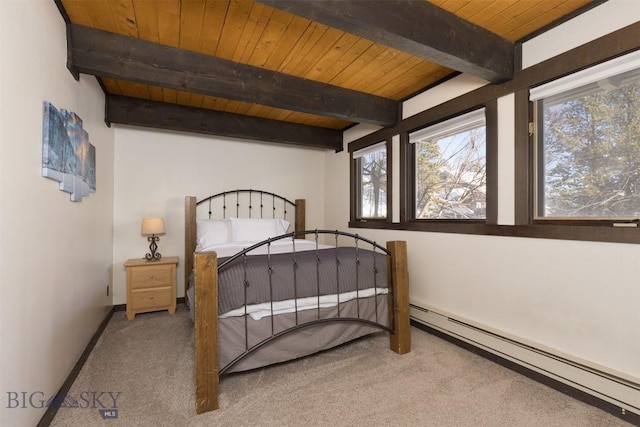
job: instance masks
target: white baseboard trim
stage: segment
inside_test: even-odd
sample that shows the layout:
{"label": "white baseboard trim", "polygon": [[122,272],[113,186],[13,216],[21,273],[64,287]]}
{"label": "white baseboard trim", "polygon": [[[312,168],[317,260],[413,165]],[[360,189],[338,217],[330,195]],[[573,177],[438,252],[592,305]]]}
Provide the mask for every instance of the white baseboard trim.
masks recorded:
{"label": "white baseboard trim", "polygon": [[546,349],[539,348],[517,340],[505,334],[478,325],[474,325],[463,319],[456,319],[450,314],[440,313],[433,309],[410,305],[410,319],[507,360],[593,396],[618,407],[623,418],[628,410],[636,415],[640,414],[640,384],[632,379],[586,365],[583,361],[573,360],[564,355],[555,354]]}

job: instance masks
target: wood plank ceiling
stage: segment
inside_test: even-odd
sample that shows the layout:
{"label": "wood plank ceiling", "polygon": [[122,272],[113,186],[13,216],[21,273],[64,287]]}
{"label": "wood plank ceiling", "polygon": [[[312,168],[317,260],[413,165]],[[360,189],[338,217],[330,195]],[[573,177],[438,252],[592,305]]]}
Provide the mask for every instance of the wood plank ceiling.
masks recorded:
{"label": "wood plank ceiling", "polygon": [[459,71],[472,74],[493,82],[505,81],[513,76],[516,42],[568,17],[589,9],[602,1],[576,0],[313,0],[55,0],[66,22],[68,39],[68,68],[77,78],[80,73],[96,75],[106,94],[106,123],[119,123],[342,150],[342,130],[356,123],[368,123],[388,127],[397,123],[402,100]]}

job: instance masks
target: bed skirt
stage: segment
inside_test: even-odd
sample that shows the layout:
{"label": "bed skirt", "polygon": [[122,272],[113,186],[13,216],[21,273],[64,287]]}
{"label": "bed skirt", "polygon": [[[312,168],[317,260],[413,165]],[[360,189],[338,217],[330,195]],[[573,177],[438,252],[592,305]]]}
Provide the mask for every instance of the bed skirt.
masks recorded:
{"label": "bed skirt", "polygon": [[[381,332],[381,328],[365,323],[337,319],[341,318],[357,318],[388,325],[388,295],[379,295],[375,297],[362,298],[346,302],[334,307],[301,311],[297,313],[297,324],[304,324],[315,320],[331,318],[337,320],[304,327],[287,333],[264,345],[226,370],[225,373],[237,372],[254,369],[299,358],[331,348],[372,333]],[[286,313],[255,320],[250,317],[231,317],[218,319],[218,354],[219,368],[223,369],[229,363],[253,346],[270,337],[296,325],[296,313]],[[249,338],[245,340],[245,327]],[[191,315],[193,321],[193,309]]]}

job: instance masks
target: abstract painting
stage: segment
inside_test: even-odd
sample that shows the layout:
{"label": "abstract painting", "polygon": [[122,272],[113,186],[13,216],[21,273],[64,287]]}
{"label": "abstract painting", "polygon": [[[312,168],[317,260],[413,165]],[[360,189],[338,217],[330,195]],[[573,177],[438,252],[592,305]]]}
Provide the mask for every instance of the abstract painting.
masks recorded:
{"label": "abstract painting", "polygon": [[96,191],[96,162],[95,147],[89,143],[88,133],[84,130],[81,118],[76,114],[63,109],[57,109],[51,102],[45,101],[43,115],[43,134],[42,173],[44,177],[58,181],[60,190],[70,193],[70,201],[82,201],[82,198]]}

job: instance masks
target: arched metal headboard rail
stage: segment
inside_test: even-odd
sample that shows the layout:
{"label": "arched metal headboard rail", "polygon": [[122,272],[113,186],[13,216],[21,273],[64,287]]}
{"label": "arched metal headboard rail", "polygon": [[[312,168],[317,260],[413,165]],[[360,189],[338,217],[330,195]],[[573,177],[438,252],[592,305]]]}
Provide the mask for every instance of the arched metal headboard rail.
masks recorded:
{"label": "arched metal headboard rail", "polygon": [[[210,220],[213,213],[212,208],[214,201],[222,199],[222,218],[227,218],[227,208],[232,208],[235,206],[235,213],[238,217],[241,208],[240,195],[248,195],[247,206],[250,218],[252,217],[254,196],[259,199],[260,205],[260,218],[264,217],[264,212],[265,202],[268,206],[269,202],[265,199],[271,199],[272,216],[276,218],[276,212],[279,208],[283,212],[285,219],[290,206],[295,213],[296,203],[284,197],[271,192],[261,190],[249,189],[239,189],[221,192],[202,199],[196,202],[197,207],[208,203],[208,213]],[[229,197],[231,206],[226,205]],[[277,202],[283,204],[277,208]],[[235,205],[233,203],[235,197]]]}
{"label": "arched metal headboard rail", "polygon": [[[194,265],[194,253],[197,247],[197,219],[223,219],[234,216],[232,212],[227,211],[235,208],[235,216],[241,218],[266,218],[283,219],[289,221],[295,231],[302,231],[306,229],[306,199],[296,199],[295,202],[277,194],[267,191],[252,189],[237,189],[222,192],[206,197],[198,201],[196,197],[190,196],[185,197],[185,266],[184,273],[185,287],[189,282],[189,277]],[[205,216],[205,208],[209,213]],[[265,208],[273,213],[265,212]]]}

